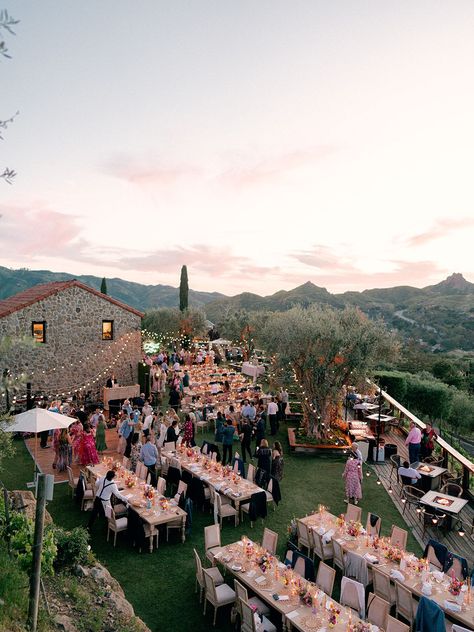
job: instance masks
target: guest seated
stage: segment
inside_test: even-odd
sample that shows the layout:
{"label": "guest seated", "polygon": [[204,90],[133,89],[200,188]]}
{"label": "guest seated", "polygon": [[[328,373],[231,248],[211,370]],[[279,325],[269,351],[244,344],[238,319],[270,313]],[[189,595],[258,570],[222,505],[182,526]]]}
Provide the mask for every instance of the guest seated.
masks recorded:
{"label": "guest seated", "polygon": [[404,461],[402,466],[398,468],[398,475],[403,481],[403,477],[411,479],[411,484],[416,485],[418,479],[421,479],[421,474],[415,469],[411,467],[408,461]]}

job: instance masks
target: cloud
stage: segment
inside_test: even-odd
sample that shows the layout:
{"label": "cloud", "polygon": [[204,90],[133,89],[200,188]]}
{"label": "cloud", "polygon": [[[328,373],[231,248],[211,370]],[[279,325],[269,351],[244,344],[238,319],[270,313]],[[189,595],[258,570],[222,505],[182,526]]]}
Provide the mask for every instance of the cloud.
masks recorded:
{"label": "cloud", "polygon": [[186,164],[163,165],[158,162],[156,164],[152,159],[147,165],[142,161],[138,161],[122,157],[113,159],[105,168],[106,173],[122,180],[135,184],[144,186],[165,187],[171,186],[183,179],[199,177],[202,173],[202,169],[194,165]]}
{"label": "cloud", "polygon": [[308,266],[317,268],[323,270],[328,269],[334,271],[339,269],[347,272],[348,270],[355,269],[353,265],[347,257],[335,252],[330,248],[323,245],[315,245],[312,249],[294,253],[291,256],[298,261]]}
{"label": "cloud", "polygon": [[414,247],[424,245],[437,239],[443,238],[447,236],[452,232],[474,226],[474,218],[439,218],[430,229],[422,233],[409,237],[406,242],[408,246]]}
{"label": "cloud", "polygon": [[325,159],[335,151],[335,147],[323,145],[307,149],[300,149],[274,156],[267,157],[249,164],[248,156],[240,162],[243,163],[223,171],[219,177],[220,181],[225,184],[230,184],[238,188],[270,183],[280,179],[290,172],[315,164]]}

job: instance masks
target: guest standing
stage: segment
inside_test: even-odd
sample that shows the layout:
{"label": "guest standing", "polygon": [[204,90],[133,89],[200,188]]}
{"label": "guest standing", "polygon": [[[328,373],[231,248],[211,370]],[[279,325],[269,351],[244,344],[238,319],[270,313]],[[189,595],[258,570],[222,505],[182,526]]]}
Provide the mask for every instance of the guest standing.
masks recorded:
{"label": "guest standing", "polygon": [[345,502],[349,502],[353,501],[356,506],[362,497],[361,478],[361,468],[357,459],[350,457],[346,463],[345,469],[343,475],[342,475],[345,481],[345,491],[346,497]]}
{"label": "guest standing", "polygon": [[194,427],[193,423],[189,414],[186,414],[185,419],[184,431],[183,436],[183,442],[185,446],[191,447],[195,445],[194,436]]}
{"label": "guest standing", "polygon": [[258,458],[257,467],[260,469],[264,470],[270,477],[271,473],[272,452],[268,445],[267,439],[263,439],[260,443],[260,445],[257,450],[257,460]]}
{"label": "guest standing", "polygon": [[158,459],[158,453],[157,449],[155,445],[151,443],[151,438],[149,435],[146,439],[146,443],[141,447],[140,454],[140,459],[144,464],[147,468],[150,473],[151,477],[151,485],[156,488],[157,479],[156,470],[156,466]]}
{"label": "guest standing", "polygon": [[283,469],[284,465],[283,456],[283,450],[280,442],[276,441],[273,445],[272,456],[271,475],[280,482],[283,477]]}
{"label": "guest standing", "polygon": [[248,452],[250,461],[252,458],[251,449],[252,427],[248,419],[249,418],[244,418],[242,424],[240,437],[241,445],[242,459],[245,464],[246,460],[246,452]]}
{"label": "guest standing", "polygon": [[224,425],[222,434],[223,452],[223,457],[222,464],[225,465],[228,463],[230,464],[232,460],[232,455],[233,439],[235,431],[234,427],[228,420],[224,420]]}
{"label": "guest standing", "polygon": [[66,428],[63,428],[60,432],[60,434],[57,442],[58,448],[57,471],[61,472],[65,471],[67,466],[70,465],[69,460],[69,447],[72,443],[72,440]]}
{"label": "guest standing", "polygon": [[406,439],[405,443],[408,447],[409,455],[409,460],[410,464],[414,463],[419,461],[420,448],[421,444],[421,433],[420,429],[416,426],[414,422],[410,422],[410,430]]}
{"label": "guest standing", "polygon": [[94,437],[88,424],[85,424],[84,428],[84,432],[81,438],[81,442],[79,446],[80,464],[84,466],[89,465],[94,465],[99,463],[99,459],[95,445]]}
{"label": "guest standing", "polygon": [[224,419],[221,412],[219,410],[217,413],[217,417],[215,423],[215,438],[214,438],[216,443],[222,443],[223,439]]}
{"label": "guest standing", "polygon": [[272,436],[276,434],[278,427],[278,405],[275,401],[275,397],[272,397],[271,401],[268,403],[267,410],[268,417],[270,425],[270,430]]}
{"label": "guest standing", "polygon": [[107,450],[106,440],[106,436],[105,431],[107,426],[105,420],[104,415],[100,414],[97,424],[95,442],[96,440],[96,448],[99,454]]}
{"label": "guest standing", "polygon": [[420,450],[421,460],[423,460],[427,457],[431,456],[434,449],[434,445],[437,438],[437,435],[430,423],[427,423],[425,427],[422,431],[421,442]]}
{"label": "guest standing", "polygon": [[137,463],[139,459],[142,445],[139,441],[139,435],[135,434],[132,439],[132,442],[130,456],[130,467],[131,471],[135,472]]}

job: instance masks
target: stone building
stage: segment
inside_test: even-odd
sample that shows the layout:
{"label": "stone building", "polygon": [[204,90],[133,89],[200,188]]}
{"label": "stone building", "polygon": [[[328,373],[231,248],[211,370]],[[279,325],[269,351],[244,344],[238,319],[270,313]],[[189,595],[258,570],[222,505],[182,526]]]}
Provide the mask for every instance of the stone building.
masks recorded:
{"label": "stone building", "polygon": [[[98,397],[109,376],[113,373],[121,385],[137,384],[138,364],[142,357],[141,348],[141,321],[143,314],[135,309],[76,280],[37,285],[0,302],[0,338],[11,337],[16,341],[1,360],[1,366],[7,368],[13,377],[25,372],[32,385],[32,392],[51,396],[69,397],[80,391],[90,391],[94,398]],[[30,337],[34,342],[26,346],[18,343],[18,339]]]}

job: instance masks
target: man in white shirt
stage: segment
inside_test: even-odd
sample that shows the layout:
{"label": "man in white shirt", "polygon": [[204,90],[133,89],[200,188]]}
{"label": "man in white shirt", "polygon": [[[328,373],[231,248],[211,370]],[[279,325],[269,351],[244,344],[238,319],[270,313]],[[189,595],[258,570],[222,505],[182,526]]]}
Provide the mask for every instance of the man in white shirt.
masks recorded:
{"label": "man in white shirt", "polygon": [[128,500],[119,491],[117,486],[113,480],[115,476],[115,472],[113,470],[109,470],[105,476],[98,479],[96,483],[96,494],[93,507],[87,527],[90,530],[98,515],[105,516],[105,507],[111,504],[111,496],[114,495],[128,506]]}
{"label": "man in white shirt", "polygon": [[151,428],[152,425],[154,420],[154,416],[152,412],[145,417],[142,428],[144,437],[148,437],[149,436]]}
{"label": "man in white shirt", "polygon": [[416,486],[417,480],[421,479],[421,474],[409,464],[408,461],[404,461],[402,466],[398,468],[398,476],[411,479],[411,484]]}
{"label": "man in white shirt", "polygon": [[277,419],[278,411],[278,405],[275,401],[275,399],[273,396],[271,400],[268,404],[267,408],[267,412],[268,418],[270,423],[271,435],[275,435],[277,433],[278,425],[278,417]]}

